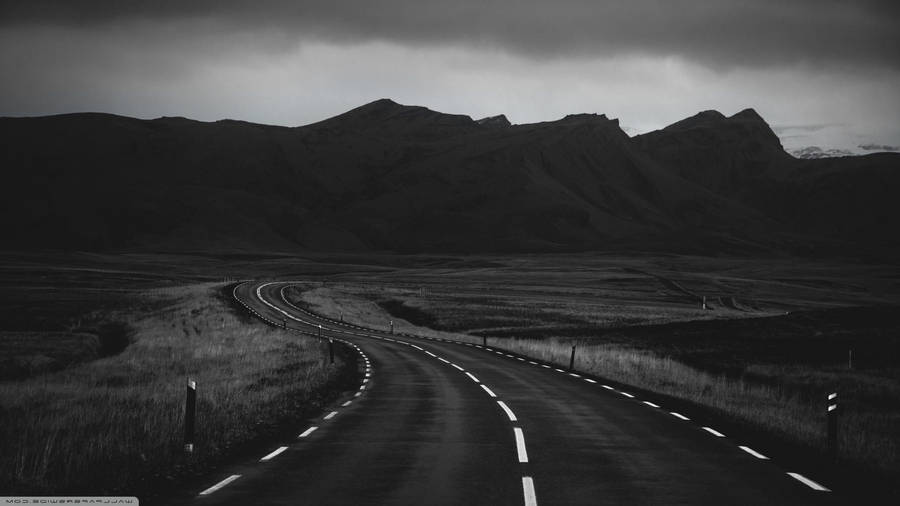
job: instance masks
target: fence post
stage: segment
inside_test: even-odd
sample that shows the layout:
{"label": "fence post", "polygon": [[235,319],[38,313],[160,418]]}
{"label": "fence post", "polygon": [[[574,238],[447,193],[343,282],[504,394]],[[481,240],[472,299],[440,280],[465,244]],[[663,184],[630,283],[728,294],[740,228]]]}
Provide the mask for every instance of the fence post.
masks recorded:
{"label": "fence post", "polygon": [[196,401],[196,382],[192,380],[188,379],[186,392],[184,436],[184,451],[189,454],[193,453],[194,447],[195,425]]}
{"label": "fence post", "polygon": [[572,345],[569,369],[570,372],[574,372],[575,353],[576,349],[576,345]]}
{"label": "fence post", "polygon": [[827,430],[828,450],[829,454],[832,459],[837,459],[838,451],[838,401],[836,392],[833,392],[827,395]]}

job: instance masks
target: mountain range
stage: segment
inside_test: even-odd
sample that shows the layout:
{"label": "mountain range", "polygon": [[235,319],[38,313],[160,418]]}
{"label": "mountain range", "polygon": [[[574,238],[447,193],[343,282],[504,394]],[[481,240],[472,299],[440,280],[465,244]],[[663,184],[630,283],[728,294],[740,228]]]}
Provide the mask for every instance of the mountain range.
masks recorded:
{"label": "mountain range", "polygon": [[478,120],[382,99],[314,124],[291,128],[229,120],[204,122],[174,117],[145,120],[95,113],[0,119],[3,220],[7,249],[160,250],[292,250],[495,253],[606,250],[642,250],[716,254],[776,254],[890,256],[900,250],[896,231],[900,229],[900,153],[799,160],[785,152],[769,125],[751,108],[730,116],[708,110],[657,131],[630,137],[606,115],[574,114],[553,122],[513,125],[502,115]]}

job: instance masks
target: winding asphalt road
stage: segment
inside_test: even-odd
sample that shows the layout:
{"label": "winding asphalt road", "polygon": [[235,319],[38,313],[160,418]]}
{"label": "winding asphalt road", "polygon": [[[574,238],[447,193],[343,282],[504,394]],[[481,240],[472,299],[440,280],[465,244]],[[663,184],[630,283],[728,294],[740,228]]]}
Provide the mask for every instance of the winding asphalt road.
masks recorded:
{"label": "winding asphalt road", "polygon": [[285,283],[244,283],[235,290],[235,296],[263,319],[311,334],[334,338],[358,351],[366,376],[358,391],[348,395],[319,418],[297,429],[297,438],[274,447],[261,449],[259,459],[225,469],[192,499],[193,504],[438,505],[781,505],[838,504],[839,498],[798,470],[782,468],[758,450],[632,393],[611,387],[603,382],[471,343],[463,344],[360,329],[324,319],[293,307],[281,297]]}

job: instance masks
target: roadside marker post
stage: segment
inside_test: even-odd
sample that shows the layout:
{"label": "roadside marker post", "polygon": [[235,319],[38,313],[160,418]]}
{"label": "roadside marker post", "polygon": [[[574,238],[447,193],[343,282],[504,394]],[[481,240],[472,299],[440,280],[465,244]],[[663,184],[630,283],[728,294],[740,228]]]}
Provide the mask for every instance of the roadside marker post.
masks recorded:
{"label": "roadside marker post", "polygon": [[285,329],[287,329],[287,320],[286,318],[282,318],[282,322],[284,330]]}
{"label": "roadside marker post", "polygon": [[329,347],[330,363],[334,365],[334,343],[333,338],[329,338]]}
{"label": "roadside marker post", "polygon": [[487,347],[487,339],[486,335],[484,336],[483,337],[483,347]]}
{"label": "roadside marker post", "polygon": [[186,393],[185,416],[184,449],[185,453],[189,454],[193,453],[194,447],[195,424],[196,414],[196,382],[192,380],[188,379]]}
{"label": "roadside marker post", "polygon": [[576,345],[572,345],[570,361],[569,368],[569,372],[574,372],[574,365],[575,359]]}
{"label": "roadside marker post", "polygon": [[827,429],[828,451],[832,459],[836,460],[838,452],[838,406],[837,393],[834,392],[827,395]]}
{"label": "roadside marker post", "polygon": [[848,350],[848,369],[852,370],[853,368],[853,352],[852,348]]}
{"label": "roadside marker post", "polygon": [[394,332],[394,325],[393,320],[390,320],[390,334],[393,334]]}

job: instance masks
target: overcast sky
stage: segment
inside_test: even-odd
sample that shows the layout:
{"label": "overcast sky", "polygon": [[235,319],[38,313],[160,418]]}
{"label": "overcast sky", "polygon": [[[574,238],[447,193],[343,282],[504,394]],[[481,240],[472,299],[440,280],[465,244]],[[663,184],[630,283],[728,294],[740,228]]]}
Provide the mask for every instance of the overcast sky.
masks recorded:
{"label": "overcast sky", "polygon": [[317,121],[382,97],[476,118],[503,113],[514,123],[554,120],[571,113],[595,112],[618,118],[630,133],[654,130],[704,109],[716,109],[728,115],[752,106],[776,129],[788,149],[812,144],[861,152],[860,144],[900,146],[900,2],[832,0],[468,0],[258,1],[214,0],[27,0],[18,2],[0,1],[0,116],[40,115],[82,111],[101,111],[145,118],[176,115],[205,120],[228,118],[293,126]]}

